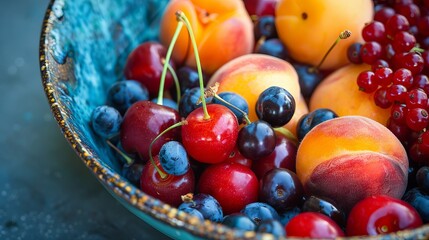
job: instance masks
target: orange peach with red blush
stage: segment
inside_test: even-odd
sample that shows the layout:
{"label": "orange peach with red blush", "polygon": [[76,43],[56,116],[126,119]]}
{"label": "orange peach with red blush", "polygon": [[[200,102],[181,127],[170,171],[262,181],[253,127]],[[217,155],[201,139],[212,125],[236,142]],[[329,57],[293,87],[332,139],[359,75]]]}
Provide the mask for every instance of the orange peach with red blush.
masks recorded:
{"label": "orange peach with red blush", "polygon": [[[188,18],[194,34],[202,67],[208,74],[212,74],[216,70],[225,63],[234,58],[251,52],[254,45],[253,26],[252,22],[241,0],[224,0],[220,1],[212,0],[171,0],[167,6],[161,20],[160,31],[160,40],[163,45],[168,46],[176,30],[177,22],[175,12],[182,11]],[[173,59],[179,64],[185,64],[189,66],[196,67],[194,52],[187,30],[183,28],[180,33],[173,51]]]}
{"label": "orange peach with red blush", "polygon": [[397,198],[401,198],[406,189],[409,163],[405,149],[397,138],[386,127],[371,119],[359,116],[346,116],[332,119],[321,123],[312,129],[303,139],[298,147],[296,163],[296,172],[305,189],[306,193],[334,201],[343,210],[348,211],[359,201],[369,196],[382,194]]}
{"label": "orange peach with red blush", "polygon": [[249,120],[254,121],[258,119],[255,110],[255,105],[259,96],[263,91],[272,86],[279,86],[289,91],[296,101],[296,108],[294,116],[290,122],[285,126],[295,134],[295,127],[297,122],[302,115],[308,112],[307,106],[300,92],[300,87],[297,74],[295,70],[291,64],[281,59],[261,54],[248,54],[232,60],[221,67],[210,79],[208,85],[214,85],[217,81],[219,84],[218,92],[234,92],[240,95],[247,101],[249,108]]}

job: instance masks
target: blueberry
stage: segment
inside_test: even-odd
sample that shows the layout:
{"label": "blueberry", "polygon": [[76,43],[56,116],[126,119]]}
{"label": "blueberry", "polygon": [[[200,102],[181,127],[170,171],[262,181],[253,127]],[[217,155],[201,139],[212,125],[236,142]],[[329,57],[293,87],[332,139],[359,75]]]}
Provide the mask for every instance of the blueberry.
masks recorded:
{"label": "blueberry", "polygon": [[299,207],[295,207],[295,208],[289,210],[285,212],[279,214],[281,224],[284,226],[295,216],[302,212],[300,208]]}
{"label": "blueberry", "polygon": [[273,234],[276,238],[285,237],[286,234],[284,226],[281,222],[277,220],[272,219],[270,220],[266,220],[261,222],[255,231],[263,233],[268,233]]}
{"label": "blueberry", "polygon": [[[197,69],[187,66],[183,66],[177,70],[177,76],[179,80],[180,84],[181,93],[182,95],[187,91],[193,88],[198,87],[199,87],[199,78]],[[203,73],[203,81],[205,85],[207,83],[208,77]]]}
{"label": "blueberry", "polygon": [[222,224],[223,224],[229,227],[246,231],[254,231],[256,228],[256,224],[247,216],[241,213],[234,213],[224,217]]}
{"label": "blueberry", "polygon": [[288,61],[290,61],[290,57],[289,52],[285,45],[278,39],[276,38],[272,38],[274,39],[270,39],[266,40],[260,44],[256,46],[255,53],[257,53],[264,54],[282,59]]}
{"label": "blueberry", "polygon": [[[223,92],[218,94],[218,96],[222,98],[222,99],[238,108],[247,114],[248,114],[249,111],[247,101],[241,96],[235,93],[231,92]],[[213,98],[213,103],[220,104],[225,106],[228,108],[237,116],[238,122],[240,124],[242,123],[244,118],[244,114],[233,107],[216,98]]]}
{"label": "blueberry", "polygon": [[363,62],[360,54],[360,50],[362,46],[362,43],[352,43],[347,49],[347,57],[350,62],[356,64],[360,64]]}
{"label": "blueberry", "polygon": [[301,141],[308,132],[317,125],[325,121],[338,117],[336,113],[329,109],[324,108],[320,108],[313,111],[302,116],[298,122],[297,125],[297,136],[299,141]]}
{"label": "blueberry", "polygon": [[312,70],[313,67],[308,65],[296,63],[292,65],[295,69],[297,73],[301,89],[301,93],[302,95],[305,99],[309,99],[311,96],[314,90],[321,81],[322,81],[323,77],[318,71],[314,70]]}
{"label": "blueberry", "polygon": [[260,200],[267,203],[271,206],[275,208],[279,212],[284,212],[297,206],[301,205],[303,197],[304,192],[303,187],[300,181],[294,172],[287,169],[281,168],[274,168],[266,173],[260,181],[260,188],[259,192]]}
{"label": "blueberry", "polygon": [[[162,105],[169,107],[173,109],[178,110],[178,104],[173,100],[169,98],[163,98],[163,102]],[[152,102],[157,103],[158,99],[156,98],[155,98],[151,100]]]}
{"label": "blueberry", "polygon": [[311,196],[307,199],[306,199],[302,207],[302,211],[305,212],[316,212],[321,213],[329,217],[335,221],[339,226],[345,226],[346,221],[346,217],[345,212],[344,212],[335,206],[330,202],[320,198],[313,196]]}
{"label": "blueberry", "polygon": [[124,81],[119,81],[113,84],[109,89],[107,95],[107,104],[115,108],[123,115],[124,115],[128,108],[134,103],[141,100],[149,100],[149,94],[147,88],[138,82],[133,80],[122,80]]}
{"label": "blueberry", "polygon": [[275,132],[269,124],[261,120],[258,120],[247,125],[240,129],[238,135],[237,142],[237,146],[240,153],[245,157],[253,160],[257,160],[264,157],[269,155],[274,151],[276,144],[276,137]]}
{"label": "blueberry", "polygon": [[120,126],[122,122],[122,117],[118,110],[110,106],[103,105],[95,108],[92,113],[91,118],[91,124],[92,128],[96,134],[104,138],[108,139],[118,134],[120,130]]}
{"label": "blueberry", "polygon": [[160,150],[159,155],[160,164],[165,172],[172,175],[179,176],[184,174],[190,169],[190,165],[187,154],[185,149],[181,143],[176,141],[170,141],[164,144],[163,144]]}
{"label": "blueberry", "polygon": [[[200,93],[200,89],[199,87],[195,87],[185,92],[180,100],[179,105],[179,113],[181,117],[186,118],[192,111],[196,109],[202,105],[201,103],[197,103],[201,95]],[[208,100],[206,97],[206,101],[211,101],[210,97]]]}
{"label": "blueberry", "polygon": [[424,166],[417,170],[416,177],[416,179],[417,185],[423,189],[427,192],[429,192],[429,168],[428,166]]}
{"label": "blueberry", "polygon": [[422,219],[424,223],[429,223],[429,194],[422,189],[417,187],[410,190],[405,193],[402,199],[412,205],[417,211]]}
{"label": "blueberry", "polygon": [[267,16],[262,16],[258,18],[258,19],[254,25],[254,36],[256,40],[260,39],[262,37],[266,38],[264,39],[269,39],[278,37],[278,36],[275,24],[275,19],[273,16],[265,15]]}
{"label": "blueberry", "polygon": [[200,193],[193,196],[193,200],[190,202],[185,202],[180,205],[178,209],[181,210],[188,207],[194,208],[198,210],[203,215],[204,219],[206,219],[210,220],[214,222],[221,222],[223,218],[223,212],[221,207],[219,203],[215,198],[208,194],[204,194]]}
{"label": "blueberry", "polygon": [[201,212],[195,208],[187,206],[185,207],[184,207],[178,209],[189,214],[195,216],[201,220],[202,221],[204,221],[204,218]]}
{"label": "blueberry", "polygon": [[136,163],[130,165],[124,164],[124,165],[122,169],[122,176],[126,178],[130,183],[137,187],[141,186],[140,185],[140,180],[144,166],[144,164]]}
{"label": "blueberry", "polygon": [[262,202],[255,202],[247,205],[241,210],[241,212],[249,217],[258,225],[263,221],[272,219],[279,220],[279,216],[277,212],[274,208],[267,204]]}
{"label": "blueberry", "polygon": [[257,100],[255,109],[257,115],[259,119],[268,122],[273,128],[280,127],[288,123],[292,118],[294,114],[295,110],[295,100],[291,93],[285,89],[277,86],[273,86],[264,90],[259,96]]}

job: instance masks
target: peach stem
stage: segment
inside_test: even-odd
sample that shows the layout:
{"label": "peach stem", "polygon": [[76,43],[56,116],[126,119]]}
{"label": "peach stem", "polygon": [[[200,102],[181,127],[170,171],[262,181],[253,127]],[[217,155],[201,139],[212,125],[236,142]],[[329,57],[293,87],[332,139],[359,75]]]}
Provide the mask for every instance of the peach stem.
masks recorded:
{"label": "peach stem", "polygon": [[162,73],[161,78],[158,95],[157,104],[162,105],[163,103],[163,98],[164,84],[166,76],[167,71],[169,64],[168,64],[170,60],[174,46],[177,40],[181,30],[183,26],[183,24],[182,22],[178,22],[178,26],[177,24],[176,30],[170,43],[169,47],[167,51]]}
{"label": "peach stem", "polygon": [[[189,34],[193,48],[198,72],[201,96],[204,96],[204,85],[202,72],[200,60],[197,46],[194,33],[193,32],[191,25],[185,14],[181,11],[177,11],[176,13],[177,19],[179,22],[184,22]],[[206,120],[210,119],[210,117],[207,110],[206,101],[204,97],[202,97],[201,100],[202,106],[204,113],[204,119]]]}
{"label": "peach stem", "polygon": [[314,71],[318,71],[323,63],[326,59],[329,54],[338,43],[341,39],[347,39],[351,34],[352,33],[348,30],[342,31],[335,41],[328,50],[325,54],[324,56],[317,66],[313,68],[311,68],[313,72]]}

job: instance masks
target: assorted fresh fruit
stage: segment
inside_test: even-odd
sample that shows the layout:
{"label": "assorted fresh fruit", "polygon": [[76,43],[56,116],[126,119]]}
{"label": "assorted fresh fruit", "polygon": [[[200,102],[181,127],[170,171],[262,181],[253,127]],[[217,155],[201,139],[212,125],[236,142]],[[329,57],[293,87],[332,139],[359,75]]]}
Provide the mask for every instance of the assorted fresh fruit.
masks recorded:
{"label": "assorted fresh fruit", "polygon": [[235,229],[272,234],[277,237],[334,238],[338,237],[376,235],[417,228],[429,222],[429,102],[429,1],[411,0],[294,1],[290,0],[173,0],[168,4],[161,21],[159,41],[144,42],[131,52],[125,65],[123,79],[107,89],[106,104],[94,109],[90,122],[95,134],[106,142],[122,165],[122,176],[144,192],[199,219],[221,223]]}

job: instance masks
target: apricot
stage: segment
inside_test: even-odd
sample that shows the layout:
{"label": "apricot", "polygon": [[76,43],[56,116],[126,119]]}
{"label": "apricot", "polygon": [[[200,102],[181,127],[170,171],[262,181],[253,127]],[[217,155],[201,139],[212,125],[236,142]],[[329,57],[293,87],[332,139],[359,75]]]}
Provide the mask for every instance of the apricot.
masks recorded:
{"label": "apricot", "polygon": [[408,172],[408,160],[406,152],[402,144],[386,127],[371,119],[360,116],[346,116],[332,119],[315,126],[303,139],[298,147],[296,163],[296,173],[302,183],[307,194],[314,195],[332,201],[345,211],[349,211],[357,202],[369,196],[382,194],[397,198],[401,198],[406,189]]}
{"label": "apricot", "polygon": [[344,65],[348,62],[346,53],[348,46],[356,42],[362,42],[361,31],[365,24],[371,21],[374,13],[372,0],[353,0],[349,1],[327,0],[322,1],[318,0],[308,0],[304,1],[296,0],[280,0],[276,8],[276,25],[279,37],[288,49],[291,55],[294,60],[315,66],[320,62],[324,55],[337,38],[342,31],[349,30],[353,34],[347,39],[341,40],[329,55],[321,67],[321,69],[335,69]]}
{"label": "apricot", "polygon": [[309,106],[310,112],[319,108],[328,108],[332,110],[340,116],[357,115],[368,117],[386,126],[390,113],[390,108],[384,109],[377,106],[374,102],[374,93],[369,94],[361,91],[359,89],[356,82],[357,77],[360,72],[370,69],[370,66],[365,64],[359,65],[349,64],[335,71],[329,75],[317,86],[310,99]]}
{"label": "apricot", "polygon": [[[160,40],[162,44],[168,47],[176,29],[177,23],[175,13],[179,10],[185,13],[189,20],[194,33],[201,62],[202,67],[206,73],[211,74],[221,66],[228,61],[239,56],[250,53],[254,45],[253,26],[251,19],[245,8],[244,3],[240,0],[224,0],[220,1],[212,0],[171,0],[167,6],[161,20],[160,31]],[[177,41],[173,51],[173,58],[176,63],[196,67],[194,52],[191,43],[187,30],[183,27]]]}
{"label": "apricot", "polygon": [[252,122],[258,119],[255,110],[255,104],[260,94],[266,89],[272,86],[278,86],[290,91],[296,102],[296,107],[294,116],[286,126],[290,130],[295,133],[295,127],[297,122],[302,115],[308,112],[307,106],[300,92],[300,87],[297,74],[295,70],[291,64],[281,59],[261,54],[249,54],[237,58],[230,61],[217,70],[207,84],[210,86],[217,82],[219,83],[218,93],[223,92],[235,92],[244,98],[247,102],[249,106],[249,118]]}

